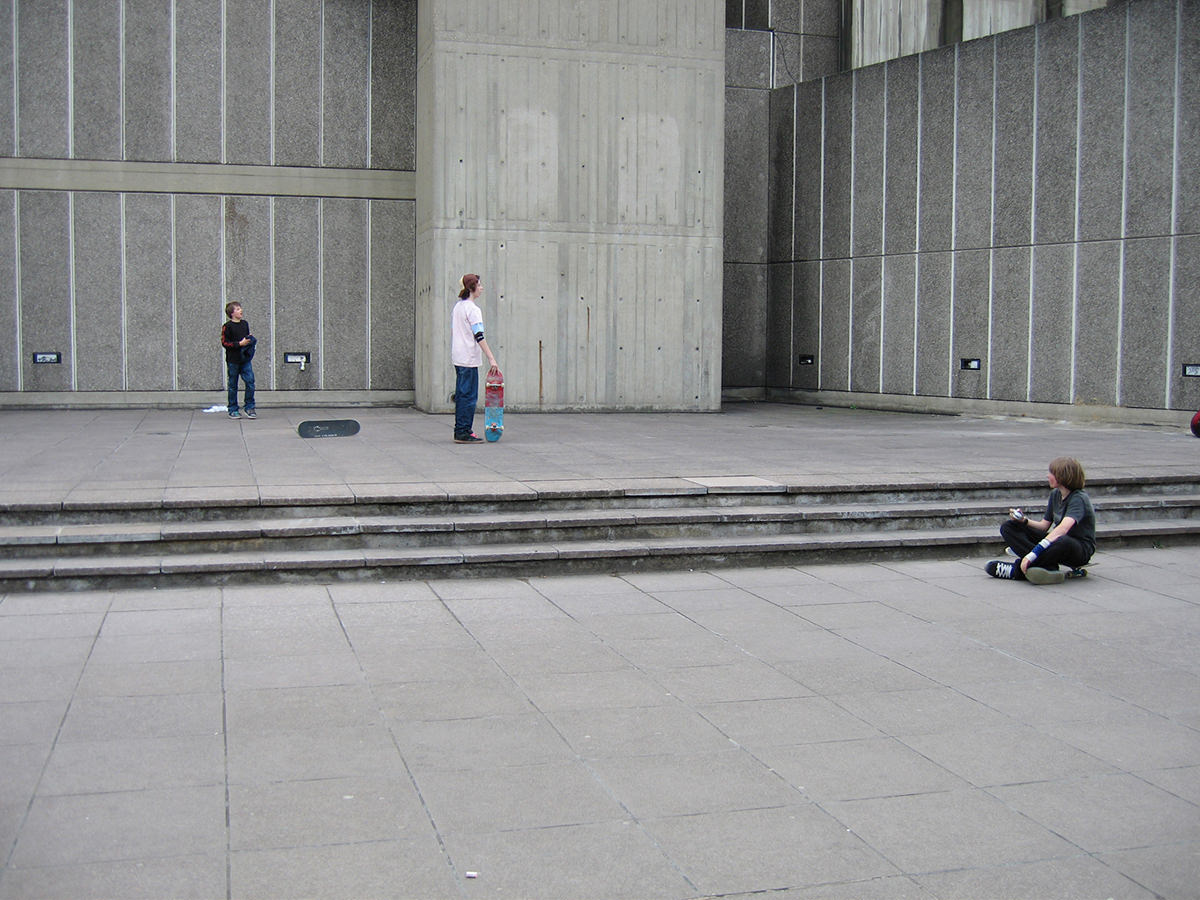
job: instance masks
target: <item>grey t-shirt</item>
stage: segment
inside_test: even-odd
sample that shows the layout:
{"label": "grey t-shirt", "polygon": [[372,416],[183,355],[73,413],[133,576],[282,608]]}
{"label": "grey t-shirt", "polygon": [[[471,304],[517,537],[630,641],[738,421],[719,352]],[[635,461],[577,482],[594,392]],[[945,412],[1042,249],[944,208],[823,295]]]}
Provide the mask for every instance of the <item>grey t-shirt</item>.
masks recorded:
{"label": "grey t-shirt", "polygon": [[1089,496],[1082,490],[1071,491],[1064,499],[1057,489],[1050,494],[1045,515],[1046,520],[1051,521],[1051,530],[1067,517],[1073,518],[1075,523],[1068,532],[1068,535],[1083,543],[1091,553],[1095,551],[1095,516],[1093,506]]}

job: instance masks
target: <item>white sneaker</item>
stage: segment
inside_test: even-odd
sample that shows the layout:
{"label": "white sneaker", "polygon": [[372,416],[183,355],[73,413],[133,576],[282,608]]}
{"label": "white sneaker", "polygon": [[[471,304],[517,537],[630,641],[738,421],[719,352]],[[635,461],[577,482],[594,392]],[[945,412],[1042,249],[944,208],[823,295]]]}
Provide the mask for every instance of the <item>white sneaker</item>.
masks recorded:
{"label": "white sneaker", "polygon": [[1025,572],[1026,579],[1033,584],[1038,585],[1059,584],[1065,580],[1065,573],[1057,569],[1051,570],[1031,565]]}

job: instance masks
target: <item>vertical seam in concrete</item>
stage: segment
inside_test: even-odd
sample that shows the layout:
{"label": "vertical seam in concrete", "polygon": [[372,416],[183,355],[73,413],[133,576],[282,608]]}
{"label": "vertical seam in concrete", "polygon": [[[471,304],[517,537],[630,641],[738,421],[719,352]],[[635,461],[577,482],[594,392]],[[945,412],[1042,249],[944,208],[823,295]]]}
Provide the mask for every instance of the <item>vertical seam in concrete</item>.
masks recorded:
{"label": "vertical seam in concrete", "polygon": [[855,209],[856,169],[858,98],[858,71],[854,70],[851,77],[850,181],[849,223],[848,230],[849,282],[846,361],[847,371],[847,389],[853,390],[854,342],[855,256]]}
{"label": "vertical seam in concrete", "polygon": [[769,46],[768,63],[768,88],[774,88],[777,86],[776,77],[776,68],[777,38],[773,31],[768,31]]}
{"label": "vertical seam in concrete", "polygon": [[1123,349],[1125,293],[1125,267],[1127,247],[1128,187],[1129,161],[1129,111],[1130,93],[1129,89],[1130,71],[1131,32],[1129,7],[1125,9],[1125,40],[1122,155],[1121,211],[1118,292],[1117,329],[1116,337],[1115,400],[1117,406],[1122,405],[1123,381]]}
{"label": "vertical seam in concrete", "polygon": [[[326,51],[325,40],[325,2],[322,0],[319,28],[319,59],[318,94],[318,165],[324,166],[325,98],[325,55]],[[322,358],[322,373],[321,380],[323,385],[323,375],[324,367]]]}
{"label": "vertical seam in concrete", "polygon": [[66,89],[67,99],[67,159],[74,159],[74,66],[75,62],[74,49],[74,0],[68,0],[67,9],[67,64]]}
{"label": "vertical seam in concrete", "polygon": [[364,343],[365,384],[367,389],[371,389],[372,353],[371,335],[372,329],[372,216],[373,202],[368,199],[365,203],[365,232],[364,236],[366,257],[365,262],[365,279],[364,292],[365,296]]}
{"label": "vertical seam in concrete", "polygon": [[951,219],[951,240],[948,330],[947,353],[947,396],[954,396],[953,386],[954,380],[955,323],[954,319],[956,295],[956,278],[958,247],[957,242],[957,193],[958,171],[958,136],[959,56],[961,44],[956,44],[954,49],[952,137]]}
{"label": "vertical seam in concrete", "polygon": [[1038,166],[1039,132],[1038,128],[1040,83],[1039,79],[1040,65],[1040,39],[1042,28],[1035,27],[1033,35],[1034,52],[1032,104],[1030,209],[1029,220],[1029,242],[1030,246],[1028,276],[1027,378],[1025,400],[1032,401],[1032,387],[1033,383],[1036,272],[1035,264],[1038,247],[1036,232],[1036,213]]}
{"label": "vertical seam in concrete", "polygon": [[227,224],[226,218],[227,212],[227,197],[223,195],[218,197],[220,218],[219,251],[220,284],[219,288],[220,294],[220,303],[222,310],[227,301],[227,250],[226,246]]}
{"label": "vertical seam in concrete", "polygon": [[16,389],[19,391],[24,389],[22,358],[24,354],[21,310],[22,286],[20,210],[22,191],[14,190],[14,208],[13,213],[14,223],[14,294],[13,298],[15,323],[16,377]]}
{"label": "vertical seam in concrete", "polygon": [[318,378],[318,389],[325,389],[325,368],[324,340],[325,334],[324,299],[324,198],[317,198],[317,322],[318,326],[317,345],[319,359]]}
{"label": "vertical seam in concrete", "polygon": [[1082,119],[1083,113],[1083,24],[1082,17],[1076,17],[1077,40],[1076,59],[1077,82],[1076,87],[1076,144],[1075,153],[1073,238],[1070,369],[1069,382],[1069,402],[1073,404],[1076,400],[1077,382],[1077,349],[1079,301],[1080,207],[1080,177],[1083,141]]}
{"label": "vertical seam in concrete", "polygon": [[996,312],[996,143],[1000,136],[996,127],[996,117],[1000,108],[998,97],[1000,93],[1000,79],[997,74],[1000,51],[994,34],[991,39],[991,171],[988,175],[989,180],[988,195],[988,358],[982,362],[989,369],[984,380],[984,396],[991,401],[991,374],[995,367],[992,363],[992,344],[996,340],[992,326]]}
{"label": "vertical seam in concrete", "polygon": [[[225,221],[226,199],[225,195],[220,195],[216,197],[218,204],[219,232],[218,236],[219,300],[220,310],[218,322],[219,327],[223,329],[224,315],[224,307],[227,301],[226,276],[226,240]],[[218,374],[222,385],[226,384],[227,372],[223,346],[221,353],[213,356],[214,373]]]}
{"label": "vertical seam in concrete", "polygon": [[917,56],[917,93],[916,146],[916,181],[914,239],[913,347],[912,352],[912,393],[916,397],[919,387],[918,376],[919,358],[920,292],[921,242],[921,220],[920,209],[921,181],[923,173],[922,161],[923,97],[923,63],[924,53]]}
{"label": "vertical seam in concrete", "polygon": [[[121,160],[127,160],[126,133],[126,108],[125,99],[126,77],[126,0],[121,0],[119,7],[118,64],[118,105],[119,127],[120,155]],[[124,224],[124,208],[122,204],[122,227]],[[123,256],[122,268],[124,266],[124,251]]]}
{"label": "vertical seam in concrete", "polygon": [[[20,113],[19,96],[20,74],[19,23],[20,4],[14,2],[12,7],[13,11],[11,28],[12,34],[12,96],[13,122],[12,156],[20,157]],[[20,361],[18,353],[18,370],[20,370]]]}
{"label": "vertical seam in concrete", "polygon": [[120,309],[121,365],[121,390],[129,390],[128,373],[127,276],[128,256],[127,252],[126,211],[127,193],[121,193],[119,214],[120,226]]}
{"label": "vertical seam in concrete", "polygon": [[277,389],[277,375],[278,367],[276,361],[278,355],[276,337],[276,303],[277,297],[276,286],[276,211],[277,197],[271,197],[269,201],[269,209],[268,274],[269,279],[268,292],[268,298],[270,317],[269,333],[271,350],[270,359],[271,364],[269,381],[272,390]]}
{"label": "vertical seam in concrete", "polygon": [[170,60],[169,118],[170,124],[170,158],[173,162],[178,160],[177,131],[178,108],[177,99],[177,0],[171,0],[170,9],[169,38]]}
{"label": "vertical seam in concrete", "polygon": [[823,388],[822,373],[824,369],[823,323],[825,258],[824,244],[825,204],[825,187],[827,92],[828,78],[821,78],[821,128],[819,178],[819,201],[820,207],[818,253],[818,289],[817,330],[818,334],[817,383],[818,390]]}
{"label": "vertical seam in concrete", "polygon": [[68,206],[68,282],[67,286],[69,323],[70,368],[71,390],[78,390],[78,375],[76,285],[75,248],[75,192],[69,190],[67,194]]}
{"label": "vertical seam in concrete", "polygon": [[797,188],[799,159],[797,150],[799,103],[798,84],[792,84],[793,102],[793,132],[791,138],[791,181],[792,185],[790,207],[789,250],[788,257],[791,261],[789,265],[789,332],[786,344],[789,349],[787,386],[795,387],[797,359],[796,332],[796,282],[797,200]]}
{"label": "vertical seam in concrete", "polygon": [[1170,224],[1170,242],[1168,276],[1166,355],[1166,362],[1164,374],[1164,408],[1171,409],[1173,372],[1175,365],[1174,342],[1176,311],[1177,245],[1179,232],[1178,221],[1179,167],[1179,146],[1181,127],[1181,101],[1182,3],[1176,3],[1176,20],[1173,104],[1171,213]]}
{"label": "vertical seam in concrete", "polygon": [[[67,277],[70,371],[71,391],[78,390],[78,356],[75,251],[75,192],[68,190],[68,270]],[[74,83],[75,61],[75,21],[73,0],[69,0],[67,7],[67,158],[74,159],[74,123],[75,101]]]}
{"label": "vertical seam in concrete", "polygon": [[[365,159],[365,167],[370,170],[372,161],[373,87],[373,46],[374,0],[368,0],[367,19],[367,49],[366,72]],[[368,220],[370,215],[369,211],[370,203],[368,203]]]}
{"label": "vertical seam in concrete", "polygon": [[880,331],[878,348],[879,354],[878,392],[883,393],[885,368],[884,351],[887,319],[886,312],[887,306],[886,273],[888,258],[886,241],[887,227],[887,195],[889,92],[891,61],[884,64],[883,121],[881,193],[880,255],[881,259],[879,282],[880,289],[879,312]]}
{"label": "vertical seam in concrete", "polygon": [[269,66],[268,77],[269,143],[269,159],[272,166],[276,165],[276,55],[277,51],[276,38],[276,24],[277,6],[275,0],[271,0],[269,12]]}
{"label": "vertical seam in concrete", "polygon": [[177,261],[178,247],[176,194],[168,194],[170,222],[170,260],[171,282],[171,324],[172,342],[171,353],[172,363],[171,376],[172,390],[178,390],[179,356],[178,301],[178,280]]}
{"label": "vertical seam in concrete", "polygon": [[[220,148],[219,155],[221,163],[227,163],[227,55],[228,51],[227,42],[228,29],[227,24],[227,0],[221,0],[220,19],[220,96],[219,100],[220,110]],[[222,301],[224,302],[224,281],[222,277]],[[224,246],[222,240],[222,262],[224,255]],[[222,212],[222,226],[224,221]]]}

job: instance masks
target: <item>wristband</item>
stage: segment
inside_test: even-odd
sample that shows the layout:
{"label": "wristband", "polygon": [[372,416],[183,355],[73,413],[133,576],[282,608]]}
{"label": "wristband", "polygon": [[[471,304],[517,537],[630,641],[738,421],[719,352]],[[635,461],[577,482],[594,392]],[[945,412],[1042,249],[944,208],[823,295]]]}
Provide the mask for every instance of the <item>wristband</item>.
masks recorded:
{"label": "wristband", "polygon": [[1031,549],[1027,555],[1031,562],[1036,560],[1044,550],[1050,546],[1051,542],[1048,537],[1041,541]]}

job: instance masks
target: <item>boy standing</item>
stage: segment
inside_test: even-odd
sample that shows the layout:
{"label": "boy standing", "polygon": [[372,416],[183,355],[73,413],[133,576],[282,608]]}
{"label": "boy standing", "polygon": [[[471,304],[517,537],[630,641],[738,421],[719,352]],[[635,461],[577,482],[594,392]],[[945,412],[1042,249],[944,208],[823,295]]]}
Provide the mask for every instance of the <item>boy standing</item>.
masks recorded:
{"label": "boy standing", "polygon": [[256,340],[250,333],[249,324],[244,320],[242,306],[236,302],[228,302],[225,308],[229,320],[222,326],[221,343],[225,349],[228,381],[228,416],[235,419],[240,417],[237,396],[238,378],[244,383],[244,405],[246,416],[252,419],[256,418],[255,405],[255,381],[251,361],[253,357]]}

